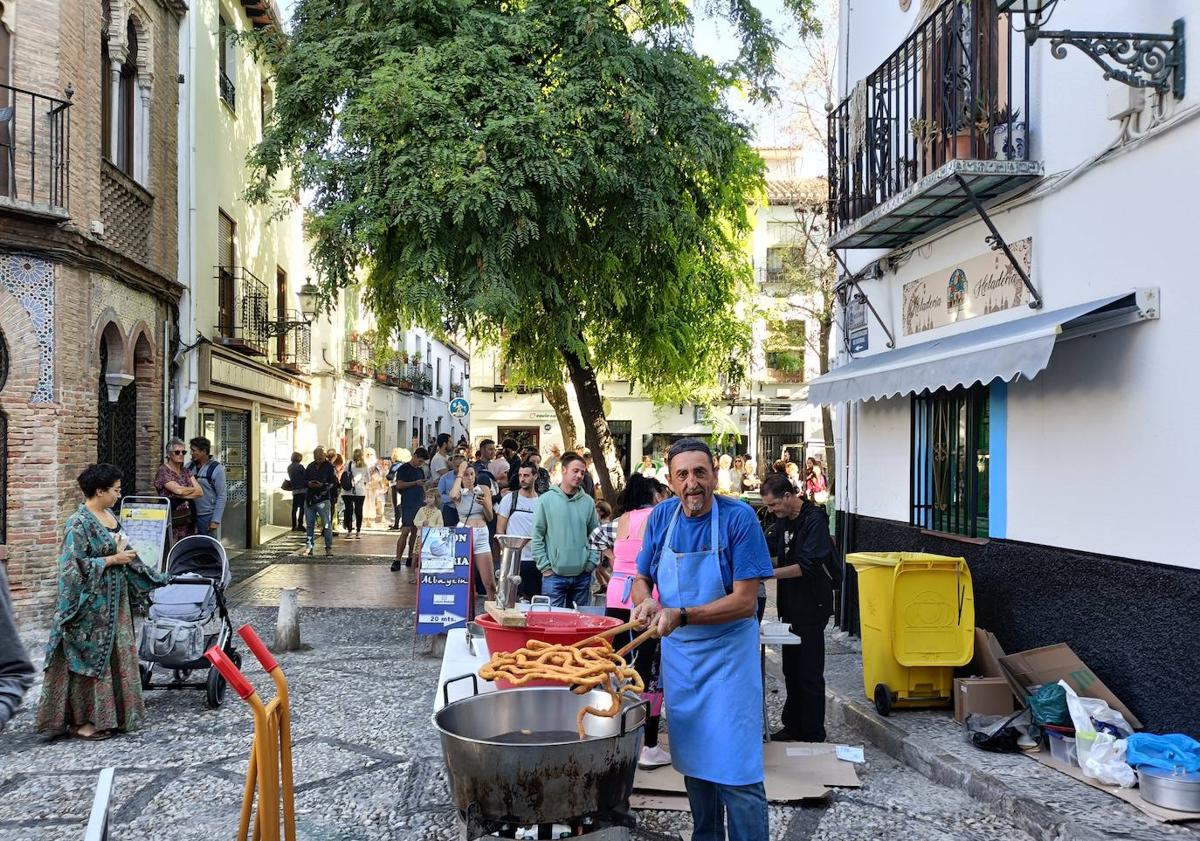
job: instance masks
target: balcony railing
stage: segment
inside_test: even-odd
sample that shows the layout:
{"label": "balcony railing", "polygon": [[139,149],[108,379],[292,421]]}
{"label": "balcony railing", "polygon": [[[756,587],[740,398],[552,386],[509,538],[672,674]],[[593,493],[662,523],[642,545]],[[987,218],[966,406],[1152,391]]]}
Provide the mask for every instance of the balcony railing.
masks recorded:
{"label": "balcony railing", "polygon": [[264,356],[268,355],[269,335],[265,326],[270,319],[270,300],[267,286],[246,267],[231,268],[218,266],[215,270],[215,278],[218,284],[218,323],[215,328],[216,342],[249,355]]}
{"label": "balcony railing", "polygon": [[344,364],[346,373],[357,377],[369,377],[373,375],[372,356],[370,343],[362,339],[348,339],[344,346]]}
{"label": "balcony railing", "polygon": [[[309,372],[311,361],[311,327],[307,324],[298,324],[277,338],[277,366],[292,373],[303,374]],[[277,321],[292,322],[300,321],[299,314],[294,311],[276,314]]]}
{"label": "balcony railing", "polygon": [[236,110],[236,88],[233,82],[224,71],[219,71],[219,75],[220,95],[223,101],[232,109]]}
{"label": "balcony railing", "polygon": [[837,247],[897,247],[953,220],[971,209],[957,176],[963,175],[978,199],[987,201],[1021,186],[1021,180],[1040,174],[1040,166],[1030,163],[1025,117],[1029,109],[1028,51],[1013,52],[1020,39],[1011,26],[1011,15],[997,13],[995,0],[944,0],[875,71],[854,86],[845,100],[829,114],[829,204],[830,244]]}
{"label": "balcony railing", "polygon": [[69,192],[70,102],[6,85],[0,85],[0,207],[60,221],[68,218]]}

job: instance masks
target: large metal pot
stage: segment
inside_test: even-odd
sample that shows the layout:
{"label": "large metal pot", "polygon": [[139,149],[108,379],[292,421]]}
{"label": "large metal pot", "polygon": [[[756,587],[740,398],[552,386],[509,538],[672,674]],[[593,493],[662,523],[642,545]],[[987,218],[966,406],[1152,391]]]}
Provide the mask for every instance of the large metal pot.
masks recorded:
{"label": "large metal pot", "polygon": [[464,815],[525,826],[561,822],[592,815],[620,812],[632,791],[648,706],[645,702],[623,696],[621,713],[609,719],[587,715],[584,725],[588,738],[581,742],[575,734],[578,711],[587,706],[607,708],[611,696],[599,689],[580,696],[565,687],[544,687],[480,694],[474,673],[447,681],[443,689],[459,679],[474,679],[476,695],[446,705],[432,717],[438,731],[456,808]]}

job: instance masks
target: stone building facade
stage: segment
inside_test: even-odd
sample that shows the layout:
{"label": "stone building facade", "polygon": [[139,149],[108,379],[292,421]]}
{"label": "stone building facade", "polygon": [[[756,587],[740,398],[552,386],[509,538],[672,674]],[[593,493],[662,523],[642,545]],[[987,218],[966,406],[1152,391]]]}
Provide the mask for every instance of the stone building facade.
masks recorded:
{"label": "stone building facade", "polygon": [[164,429],[171,414],[165,385],[174,353],[178,298],[176,135],[179,27],[187,5],[180,0],[0,0],[0,328],[4,353],[0,354],[0,542],[19,616],[36,623],[52,614],[62,523],[81,501],[75,479],[85,465],[102,459],[123,468],[125,493],[152,491],[152,477],[161,459]]}

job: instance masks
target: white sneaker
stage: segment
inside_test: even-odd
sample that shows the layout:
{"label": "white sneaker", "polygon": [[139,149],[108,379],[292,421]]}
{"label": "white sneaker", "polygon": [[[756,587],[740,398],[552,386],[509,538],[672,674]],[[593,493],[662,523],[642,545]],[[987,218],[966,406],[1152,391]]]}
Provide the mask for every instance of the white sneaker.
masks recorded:
{"label": "white sneaker", "polygon": [[644,747],[641,751],[638,763],[639,768],[650,769],[671,764],[671,757],[668,751],[660,746],[653,747]]}
{"label": "white sneaker", "polygon": [[302,555],[310,558],[313,554],[313,547],[308,547],[303,551]]}

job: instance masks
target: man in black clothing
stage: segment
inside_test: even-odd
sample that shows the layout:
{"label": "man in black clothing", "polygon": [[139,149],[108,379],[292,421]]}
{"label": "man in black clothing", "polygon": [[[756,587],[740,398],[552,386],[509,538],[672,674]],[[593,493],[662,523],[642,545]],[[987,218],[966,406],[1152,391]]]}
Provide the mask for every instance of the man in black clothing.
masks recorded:
{"label": "man in black clothing", "polygon": [[418,448],[412,452],[411,460],[396,467],[393,485],[400,500],[401,528],[398,540],[396,558],[391,567],[391,571],[399,571],[401,561],[407,545],[407,559],[404,565],[411,567],[416,553],[417,537],[415,525],[415,518],[424,501],[425,474],[422,468],[428,457],[428,452],[423,448]]}
{"label": "man in black clothing", "polygon": [[782,646],[782,660],[787,696],[782,715],[782,729],[771,736],[774,741],[824,742],[825,738],[824,630],[833,611],[833,549],[827,517],[823,509],[810,503],[796,491],[785,474],[772,474],[763,481],[761,492],[765,507],[778,518],[770,546],[780,568],[798,566],[798,575],[785,578],[782,574],[777,584],[777,607],[780,619],[790,624],[792,633],[800,637],[800,644]]}
{"label": "man in black clothing", "polygon": [[501,445],[501,455],[509,464],[509,469],[507,473],[506,487],[513,489],[519,488],[519,482],[518,475],[520,466],[524,460],[518,454],[519,446],[515,440],[511,438],[506,438]]}
{"label": "man in black clothing", "polygon": [[326,557],[332,555],[332,496],[338,481],[337,475],[332,463],[328,461],[324,448],[318,446],[313,453],[314,459],[305,470],[307,491],[305,515],[306,525],[306,546],[305,555],[312,556],[314,549],[314,537],[315,521],[319,515],[322,521]]}

